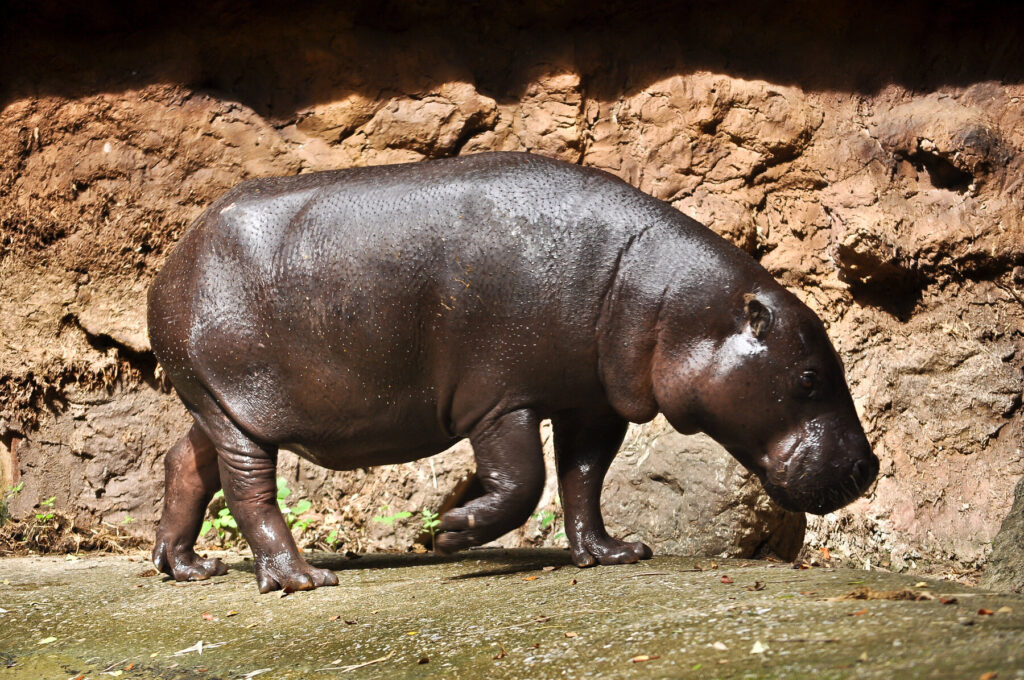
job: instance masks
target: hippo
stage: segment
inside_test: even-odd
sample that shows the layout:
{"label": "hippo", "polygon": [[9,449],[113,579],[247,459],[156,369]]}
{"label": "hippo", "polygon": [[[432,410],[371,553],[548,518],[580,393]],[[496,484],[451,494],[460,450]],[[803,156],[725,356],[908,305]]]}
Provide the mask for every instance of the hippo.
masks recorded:
{"label": "hippo", "polygon": [[154,354],[195,422],[165,457],[166,489],[153,555],[156,567],[177,580],[199,580],[226,572],[223,563],[193,551],[207,505],[219,488],[251,549],[259,592],[304,590],[338,583],[333,571],[313,567],[302,558],[274,499],[278,447],[335,471],[399,463],[437,454],[464,437],[472,444],[481,494],[444,514],[434,548],[447,553],[489,542],[526,522],[540,500],[545,474],[539,424],[550,418],[570,557],[578,567],[636,562],[653,554],[644,543],[621,541],[607,534],[600,510],[601,482],[631,423],[650,422],[660,411],[680,433],[706,432],[760,479],[769,496],[788,510],[825,514],[854,500],[872,483],[879,469],[846,385],[843,366],[819,318],[746,253],[674,208],[605,172],[525,153],[494,152],[408,164],[377,166],[244,181],[210,206],[179,240],[148,292],[148,330]]}

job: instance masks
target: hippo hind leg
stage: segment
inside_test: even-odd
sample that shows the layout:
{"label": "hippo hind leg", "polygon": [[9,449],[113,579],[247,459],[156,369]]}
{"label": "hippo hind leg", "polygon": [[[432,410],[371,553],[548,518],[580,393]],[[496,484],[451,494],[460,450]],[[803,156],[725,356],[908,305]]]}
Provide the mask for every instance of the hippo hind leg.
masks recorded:
{"label": "hippo hind leg", "polygon": [[202,422],[214,443],[221,482],[228,506],[242,534],[252,549],[257,582],[260,593],[281,589],[287,592],[313,589],[317,587],[338,585],[338,578],[332,571],[311,566],[302,558],[278,505],[276,482],[277,446],[257,443],[240,430],[223,412],[209,408],[203,411]]}
{"label": "hippo hind leg", "polygon": [[162,513],[153,554],[154,565],[161,571],[180,581],[201,580],[226,573],[227,567],[217,558],[202,558],[195,553],[194,548],[209,501],[220,486],[216,455],[212,441],[194,424],[188,434],[172,447],[165,457],[165,493]]}
{"label": "hippo hind leg", "polygon": [[628,423],[614,413],[606,412],[573,411],[558,414],[552,419],[556,464],[565,516],[565,530],[573,562],[580,567],[612,564],[631,563],[652,557],[652,550],[643,543],[621,541],[608,535],[600,510],[600,497],[604,476],[624,437]]}
{"label": "hippo hind leg", "polygon": [[476,474],[484,491],[483,495],[445,513],[440,526],[441,534],[436,538],[435,547],[439,552],[448,553],[488,542],[522,525],[536,507],[543,490],[545,472],[539,430],[539,419],[531,410],[518,410],[503,415],[484,424],[470,438],[477,465]]}

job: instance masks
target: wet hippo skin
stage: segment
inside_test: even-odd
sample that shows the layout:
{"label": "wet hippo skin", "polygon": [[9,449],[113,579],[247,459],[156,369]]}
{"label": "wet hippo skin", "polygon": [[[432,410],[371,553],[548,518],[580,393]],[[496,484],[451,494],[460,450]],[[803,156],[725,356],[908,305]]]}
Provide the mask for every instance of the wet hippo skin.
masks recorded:
{"label": "wet hippo skin", "polygon": [[545,480],[538,423],[551,418],[567,539],[576,565],[629,563],[652,555],[647,545],[619,541],[606,533],[599,506],[602,481],[630,422],[646,422],[661,411],[679,432],[706,431],[760,478],[769,494],[786,509],[826,513],[854,500],[874,479],[878,465],[857,418],[840,363],[819,319],[750,257],[684,214],[603,172],[527,154],[489,153],[444,160],[245,181],[213,204],[182,237],[150,289],[148,319],[152,347],[195,423],[166,456],[166,498],[153,556],[157,567],[181,581],[224,573],[222,562],[200,558],[193,549],[207,504],[219,487],[253,552],[259,589],[299,590],[338,583],[334,574],[304,562],[275,503],[275,465],[279,446],[328,468],[343,469],[403,462],[438,453],[465,436],[471,441],[484,494],[445,514],[435,547],[448,552],[488,542],[521,525],[535,508]]}

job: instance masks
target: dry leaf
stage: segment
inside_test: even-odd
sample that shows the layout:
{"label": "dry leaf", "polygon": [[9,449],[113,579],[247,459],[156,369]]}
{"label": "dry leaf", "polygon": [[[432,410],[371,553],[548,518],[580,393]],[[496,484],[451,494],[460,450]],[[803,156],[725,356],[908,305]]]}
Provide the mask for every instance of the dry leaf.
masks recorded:
{"label": "dry leaf", "polygon": [[939,602],[944,605],[948,605],[957,604],[958,601],[956,597],[944,598],[940,597]]}
{"label": "dry leaf", "polygon": [[755,581],[752,585],[746,586],[745,589],[749,591],[761,591],[766,588],[765,584],[758,581]]}
{"label": "dry leaf", "polygon": [[542,571],[546,572],[550,572],[555,570],[558,568],[555,566],[547,566],[543,567]]}
{"label": "dry leaf", "polygon": [[214,619],[213,615],[209,612],[205,612],[201,615],[203,619],[209,621],[213,621]]}
{"label": "dry leaf", "polygon": [[826,547],[819,547],[819,550],[823,556],[825,560],[830,560],[830,552],[828,548]]}
{"label": "dry leaf", "polygon": [[768,650],[768,646],[763,644],[761,641],[755,641],[750,651],[750,654],[762,654]]}
{"label": "dry leaf", "polygon": [[985,608],[982,608],[978,610],[977,614],[979,615],[986,616],[992,615],[995,613],[993,611]]}
{"label": "dry leaf", "polygon": [[571,631],[567,632],[565,632],[564,635],[567,638],[573,638],[578,637],[578,633]]}
{"label": "dry leaf", "polygon": [[847,616],[860,616],[866,614],[868,610],[867,609],[863,609],[854,612],[848,613]]}
{"label": "dry leaf", "polygon": [[631,661],[633,663],[640,663],[660,658],[660,655],[639,655],[632,658]]}
{"label": "dry leaf", "polygon": [[1008,606],[1003,606],[996,610],[996,613],[1007,614],[1012,613],[1013,609]]}
{"label": "dry leaf", "polygon": [[335,615],[330,617],[329,616],[329,621],[332,622],[339,620],[342,617],[339,615]]}
{"label": "dry leaf", "polygon": [[573,578],[570,582],[570,586],[573,586],[577,584],[578,583],[577,579]]}
{"label": "dry leaf", "polygon": [[728,647],[723,643],[719,641],[717,641],[712,644],[713,648],[720,651],[727,651]]}
{"label": "dry leaf", "polygon": [[417,663],[421,665],[429,663],[429,659],[427,656],[423,656],[419,658]]}
{"label": "dry leaf", "polygon": [[505,658],[508,654],[506,650],[501,642],[499,642],[500,650],[501,650],[498,654],[494,655],[493,659],[498,660]]}
{"label": "dry leaf", "polygon": [[226,617],[230,617],[234,616],[238,614],[238,610],[229,610],[225,615]]}
{"label": "dry leaf", "polygon": [[927,582],[920,581],[920,582],[915,583],[913,587],[918,588],[923,588],[928,586]]}
{"label": "dry leaf", "polygon": [[539,578],[537,575],[533,575],[525,577],[521,580],[526,581],[531,581],[535,580]]}
{"label": "dry leaf", "polygon": [[720,580],[724,584],[729,584],[733,583],[733,581],[729,576],[725,575],[723,575]]}
{"label": "dry leaf", "polygon": [[998,672],[987,672],[979,676],[979,680],[995,680],[998,676]]}

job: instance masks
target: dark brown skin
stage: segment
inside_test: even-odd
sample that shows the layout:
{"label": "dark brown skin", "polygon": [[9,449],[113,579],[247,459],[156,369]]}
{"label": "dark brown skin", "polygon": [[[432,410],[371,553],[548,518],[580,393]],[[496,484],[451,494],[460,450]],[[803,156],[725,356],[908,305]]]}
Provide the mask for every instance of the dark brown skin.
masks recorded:
{"label": "dark brown skin", "polygon": [[553,422],[558,473],[572,558],[578,566],[634,562],[652,555],[647,545],[619,541],[606,533],[599,505],[602,481],[630,422],[646,422],[661,411],[680,432],[706,431],[760,477],[771,496],[788,509],[825,514],[855,499],[874,479],[878,465],[856,415],[837,357],[818,318],[749,257],[701,225],[606,173],[526,154],[493,153],[415,164],[364,168],[244,182],[215,203],[182,238],[149,292],[149,329],[152,346],[196,424],[167,456],[165,505],[153,557],[158,568],[179,580],[201,579],[225,572],[220,561],[200,559],[193,549],[208,501],[219,487],[251,548],[260,591],[306,589],[338,583],[335,574],[304,562],[275,503],[277,449],[284,446],[325,467],[343,469],[402,462],[436,454],[466,436],[473,446],[483,495],[444,514],[436,548],[449,552],[488,542],[524,523],[538,502],[545,478],[538,424],[547,417]]}

